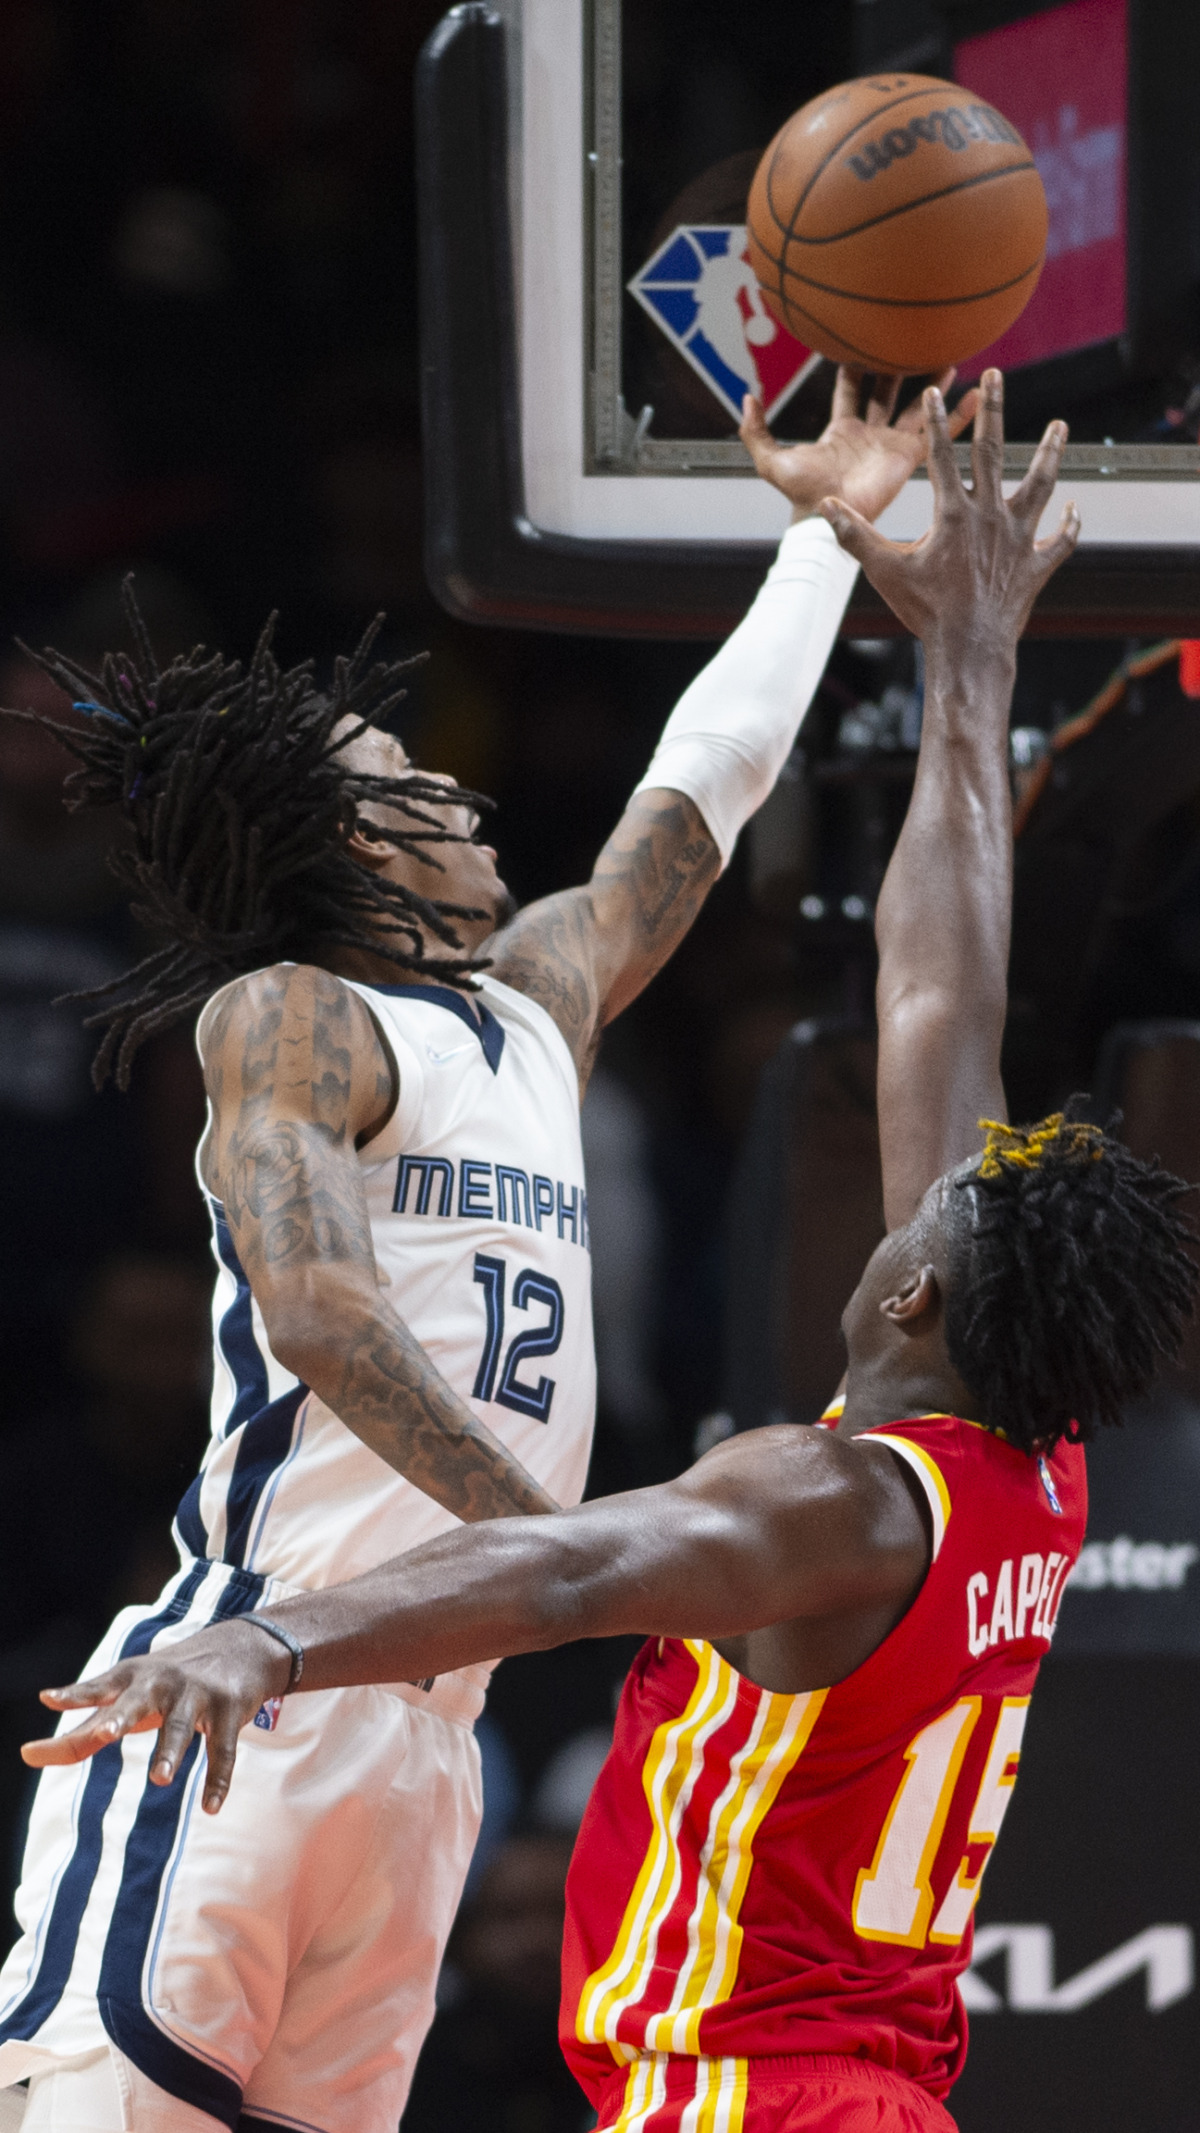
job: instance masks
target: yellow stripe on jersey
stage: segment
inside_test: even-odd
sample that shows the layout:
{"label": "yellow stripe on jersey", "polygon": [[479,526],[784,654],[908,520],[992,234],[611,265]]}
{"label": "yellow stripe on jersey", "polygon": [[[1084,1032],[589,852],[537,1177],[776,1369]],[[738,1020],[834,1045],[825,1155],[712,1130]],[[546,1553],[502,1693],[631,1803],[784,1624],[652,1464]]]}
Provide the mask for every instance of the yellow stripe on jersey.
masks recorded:
{"label": "yellow stripe on jersey", "polygon": [[696,1686],[682,1715],[656,1728],[643,1768],[643,1786],[651,1817],[651,1838],[610,1957],[585,1983],[576,2015],[576,2035],[581,2042],[608,2043],[618,2063],[634,2055],[615,2040],[622,2013],[641,1996],[654,1965],[660,1928],[679,1892],[681,1865],[678,1839],[681,1822],[703,1768],[706,1742],[735,1708],[737,1676],[707,1644],[688,1644],[698,1669]]}
{"label": "yellow stripe on jersey", "polygon": [[[698,2060],[693,2092],[679,2116],[679,2133],[743,2133],[748,2087],[748,2061],[744,2059],[703,2057]],[[665,2055],[651,2053],[638,2057],[630,2067],[624,2090],[620,2114],[611,2126],[611,2133],[643,2133],[649,2118],[667,2102],[667,2076],[671,2060]]]}
{"label": "yellow stripe on jersey", "polygon": [[921,1482],[930,1508],[933,1530],[932,1557],[937,1558],[951,1514],[951,1500],[946,1484],[936,1463],[927,1451],[907,1438],[879,1430],[871,1430],[872,1441],[884,1443],[906,1461]]}
{"label": "yellow stripe on jersey", "polygon": [[701,2058],[698,2063],[694,2094],[681,2116],[679,2133],[742,2133],[747,2096],[748,2062],[744,2059]]}
{"label": "yellow stripe on jersey", "polygon": [[612,2133],[641,2133],[649,2116],[666,2101],[666,2064],[664,2060],[645,2057],[638,2060],[631,2066],[624,2093],[621,2112],[612,2129]]}
{"label": "yellow stripe on jersey", "polygon": [[[730,1998],[737,1975],[743,1939],[740,1912],[752,1866],[754,1840],[784,1781],[807,1744],[828,1691],[793,1696],[762,1691],[748,1737],[731,1758],[728,1780],[713,1807],[699,1862],[698,1886],[688,1926],[687,1954],[679,1970],[667,2010],[646,2019],[645,2042],[647,2049],[690,2055],[700,2052],[699,2029],[705,2010]],[[707,1647],[689,1644],[698,1658]]]}

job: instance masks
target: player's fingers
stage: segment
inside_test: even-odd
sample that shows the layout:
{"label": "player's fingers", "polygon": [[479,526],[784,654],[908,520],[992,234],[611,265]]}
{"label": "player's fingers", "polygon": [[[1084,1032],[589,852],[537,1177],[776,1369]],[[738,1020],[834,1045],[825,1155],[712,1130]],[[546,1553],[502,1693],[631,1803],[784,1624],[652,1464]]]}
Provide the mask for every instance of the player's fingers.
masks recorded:
{"label": "player's fingers", "polygon": [[1074,502],[1069,502],[1065,508],[1058,528],[1052,537],[1036,545],[1035,554],[1042,567],[1042,582],[1046,581],[1072,553],[1077,543],[1081,528],[1080,515]]}
{"label": "player's fingers", "polygon": [[948,412],[947,422],[951,440],[957,440],[975,419],[980,399],[979,388],[973,387],[963,397],[953,410]]}
{"label": "player's fingers", "polygon": [[232,1780],[241,1716],[235,1704],[231,1700],[220,1713],[215,1715],[208,1728],[207,1764],[203,1801],[204,1811],[212,1815],[220,1811]]}
{"label": "player's fingers", "polygon": [[902,380],[898,375],[878,374],[874,379],[865,417],[868,427],[888,426],[894,414]]}
{"label": "player's fingers", "polygon": [[761,402],[754,395],[746,394],[743,400],[739,436],[752,458],[757,470],[762,471],[764,460],[777,450],[776,442],[767,426]]}
{"label": "player's fingers", "polygon": [[842,365],[837,368],[831,410],[831,419],[836,421],[857,418],[864,374],[861,370]]}
{"label": "player's fingers", "polygon": [[[895,422],[897,432],[923,434],[926,424],[923,395],[919,395],[905,410]],[[956,376],[956,369],[952,365],[932,381],[945,398]]]}
{"label": "player's fingers", "polygon": [[173,1707],[163,1713],[150,1773],[151,1781],[158,1786],[170,1785],[190,1747],[202,1714],[200,1710],[201,1696],[192,1692],[182,1694]]}
{"label": "player's fingers", "polygon": [[92,1674],[90,1681],[69,1681],[63,1689],[39,1689],[38,1702],[51,1705],[51,1711],[77,1711],[93,1704],[113,1704],[123,1689],[127,1689],[131,1679],[129,1666],[111,1666],[101,1674]]}
{"label": "player's fingers", "polygon": [[79,1726],[65,1733],[23,1743],[20,1750],[22,1759],[29,1767],[38,1768],[73,1765],[87,1758],[109,1743],[108,1737],[101,1734],[94,1719],[90,1719]]}
{"label": "player's fingers", "polygon": [[92,1713],[78,1726],[64,1733],[22,1744],[21,1756],[29,1766],[38,1768],[78,1763],[103,1749],[128,1732],[148,1730],[159,1723],[156,1711],[119,1713],[119,1706],[102,1707]]}
{"label": "player's fingers", "polygon": [[1004,438],[1003,419],[1003,375],[997,368],[990,368],[983,373],[974,425],[971,457],[976,498],[997,507],[1002,500],[1001,482],[1003,469]]}
{"label": "player's fingers", "polygon": [[152,1665],[139,1668],[132,1683],[113,1699],[109,1697],[103,1701],[92,1722],[100,1746],[109,1745],[128,1734],[156,1729],[160,1726],[163,1714],[171,1709],[175,1693],[170,1677],[164,1676],[160,1669]]}
{"label": "player's fingers", "polygon": [[1038,446],[1026,475],[1010,501],[1010,507],[1016,517],[1038,523],[1049,500],[1058,477],[1063,453],[1068,439],[1068,425],[1061,420],[1049,424]]}
{"label": "player's fingers", "polygon": [[960,515],[965,503],[965,494],[954,457],[944,400],[939,389],[935,386],[926,389],[923,400],[927,437],[927,464],[937,515],[944,518]]}
{"label": "player's fingers", "polygon": [[832,527],[841,546],[865,567],[875,564],[880,557],[889,557],[896,552],[895,545],[879,534],[872,524],[839,498],[830,497],[821,502],[820,511]]}
{"label": "player's fingers", "polygon": [[39,1692],[39,1700],[50,1708],[61,1711],[112,1704],[128,1685],[129,1675],[124,1669],[112,1669],[97,1677],[60,1688],[50,1688]]}

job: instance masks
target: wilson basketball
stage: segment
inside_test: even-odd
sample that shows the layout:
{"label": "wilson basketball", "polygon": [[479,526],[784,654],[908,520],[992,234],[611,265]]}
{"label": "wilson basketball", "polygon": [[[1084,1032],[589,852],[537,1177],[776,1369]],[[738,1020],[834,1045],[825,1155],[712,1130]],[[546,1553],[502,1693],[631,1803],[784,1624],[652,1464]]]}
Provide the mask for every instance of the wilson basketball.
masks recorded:
{"label": "wilson basketball", "polygon": [[1017,318],[1037,285],[1045,248],[1049,218],[1042,183],[1026,143],[1003,115],[955,84],[910,73],[852,80],[809,102],[790,119],[766,150],[753,180],[747,212],[750,260],[770,310],[801,342],[837,361],[872,370],[925,374],[988,348]]}

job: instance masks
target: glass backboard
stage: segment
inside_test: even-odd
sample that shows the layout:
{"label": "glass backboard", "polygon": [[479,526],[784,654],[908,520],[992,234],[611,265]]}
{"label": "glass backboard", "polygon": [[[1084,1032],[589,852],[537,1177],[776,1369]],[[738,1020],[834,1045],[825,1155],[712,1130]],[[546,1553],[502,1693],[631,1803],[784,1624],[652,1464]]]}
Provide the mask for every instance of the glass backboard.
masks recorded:
{"label": "glass backboard", "polygon": [[[788,515],[785,502],[756,479],[736,435],[736,406],[746,385],[761,392],[782,435],[816,434],[828,409],[831,367],[783,333],[766,312],[743,257],[742,205],[759,151],[791,110],[860,62],[860,10],[849,0],[731,10],[676,0],[505,0],[455,9],[429,43],[420,79],[426,423],[431,465],[431,572],[442,596],[461,611],[544,626],[717,635],[744,606]],[[1049,188],[1053,231],[1043,290],[1010,336],[1010,476],[1019,478],[1047,415],[1064,411],[1074,426],[1060,496],[1074,495],[1084,518],[1080,553],[1049,589],[1035,628],[1200,633],[1200,456],[1181,406],[1190,390],[1186,341],[1163,327],[1157,363],[1135,344],[1128,292],[1140,313],[1138,231],[1130,229],[1129,39],[1132,12],[1157,0],[1070,0],[1014,21],[951,6],[933,73],[955,70],[966,92],[996,96],[1028,130]],[[881,521],[896,538],[916,536],[929,523],[929,484],[918,476]],[[1096,64],[1062,92],[1063,51],[1081,36]],[[887,626],[865,586],[847,620],[854,633]]]}

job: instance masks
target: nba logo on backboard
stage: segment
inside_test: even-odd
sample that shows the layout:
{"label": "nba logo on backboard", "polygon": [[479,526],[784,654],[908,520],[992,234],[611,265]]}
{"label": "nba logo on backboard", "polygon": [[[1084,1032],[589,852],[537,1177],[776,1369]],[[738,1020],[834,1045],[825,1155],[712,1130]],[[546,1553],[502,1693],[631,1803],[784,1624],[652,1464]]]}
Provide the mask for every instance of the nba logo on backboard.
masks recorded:
{"label": "nba logo on backboard", "polygon": [[734,418],[740,420],[742,397],[750,391],[761,400],[768,421],[780,410],[820,359],[787,332],[768,311],[749,263],[745,226],[679,226],[628,284],[628,288]]}

